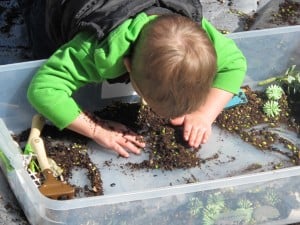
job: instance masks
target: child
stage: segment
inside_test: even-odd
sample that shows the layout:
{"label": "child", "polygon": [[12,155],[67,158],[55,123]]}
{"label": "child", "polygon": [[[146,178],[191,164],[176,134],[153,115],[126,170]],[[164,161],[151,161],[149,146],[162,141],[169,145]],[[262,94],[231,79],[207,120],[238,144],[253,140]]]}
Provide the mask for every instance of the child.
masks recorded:
{"label": "child", "polygon": [[[34,76],[28,90],[28,99],[34,107],[60,129],[68,128],[90,138],[99,144],[114,151],[124,157],[129,157],[130,152],[138,154],[145,145],[136,134],[123,125],[112,121],[100,120],[96,123],[79,107],[72,97],[72,93],[88,83],[99,83],[105,80],[117,78],[128,72],[131,83],[136,91],[158,115],[169,119],[173,125],[183,126],[183,136],[190,146],[197,147],[201,144],[206,143],[211,133],[211,125],[233,95],[237,93],[243,81],[246,70],[246,62],[244,57],[233,41],[227,38],[217,31],[206,19],[201,17],[199,10],[201,6],[199,1],[172,1],[172,6],[166,1],[154,1],[166,3],[158,7],[154,3],[145,10],[137,11],[135,6],[136,14],[114,24],[110,33],[102,34],[93,22],[89,29],[82,29],[64,40],[58,35],[52,35],[56,42],[66,42],[54,52]],[[123,1],[129,4],[137,3],[138,1]],[[152,1],[139,1],[147,4]],[[94,7],[95,11],[99,13],[99,8]],[[139,10],[142,5],[135,5]],[[48,30],[49,34],[56,30]],[[103,20],[109,22],[114,20]],[[131,7],[126,5],[127,9]]]}

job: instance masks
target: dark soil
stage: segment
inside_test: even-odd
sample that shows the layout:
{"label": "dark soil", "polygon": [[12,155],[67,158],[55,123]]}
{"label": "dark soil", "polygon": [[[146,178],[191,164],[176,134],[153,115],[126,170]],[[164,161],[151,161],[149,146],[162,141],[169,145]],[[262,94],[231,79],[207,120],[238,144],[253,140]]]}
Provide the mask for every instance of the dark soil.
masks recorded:
{"label": "dark soil", "polygon": [[[290,26],[297,25],[299,24],[300,10],[300,3],[292,0],[286,0],[279,4],[279,8],[278,11],[274,11],[271,16],[268,22],[275,25],[284,26]],[[242,29],[245,31],[251,30],[252,26],[256,21],[258,17],[259,19],[260,11],[248,14],[238,11],[233,8],[230,11],[230,12],[238,15],[240,20],[243,25]],[[227,32],[221,31],[225,34]],[[256,2],[259,4],[259,1]],[[229,3],[227,4],[230,4],[230,0]]]}
{"label": "dark soil", "polygon": [[284,2],[279,5],[279,9],[278,12],[274,13],[270,19],[270,23],[274,23],[275,24],[280,25],[284,24],[289,26],[298,24],[298,20],[300,16],[300,3],[290,0],[285,0]]}
{"label": "dark soil", "polygon": [[[294,143],[280,136],[276,133],[272,132],[269,128],[273,128],[277,127],[281,124],[285,124],[289,130],[296,132],[300,136],[300,123],[295,118],[297,117],[292,113],[294,112],[291,108],[286,95],[283,95],[279,102],[281,109],[280,115],[273,118],[268,117],[262,112],[263,105],[266,101],[267,98],[263,92],[253,91],[248,87],[245,87],[244,89],[248,99],[248,103],[243,105],[238,106],[231,109],[225,110],[218,116],[216,122],[220,127],[238,135],[246,142],[250,143],[257,148],[266,151],[275,151],[288,157],[296,164],[299,165],[299,152],[300,148],[299,143]],[[275,144],[282,144],[291,151],[287,152],[272,146]],[[258,124],[263,126],[258,128]]]}
{"label": "dark soil", "polygon": [[182,132],[181,128],[172,126],[168,121],[168,120],[158,117],[148,106],[137,103],[130,103],[132,104],[118,102],[103,110],[95,113],[98,117],[106,119],[118,121],[126,125],[136,132],[144,136],[147,144],[146,150],[149,154],[149,159],[139,164],[128,163],[127,166],[136,169],[140,169],[144,168],[151,169],[172,170],[178,168],[184,169],[194,167],[200,164],[199,158],[197,156],[198,149],[189,148],[189,147],[182,137]]}
{"label": "dark soil", "polygon": [[12,27],[17,24],[21,24],[25,22],[24,21],[21,17],[21,10],[16,6],[7,9],[3,7],[0,6],[0,12],[2,15],[3,20],[0,26],[0,32],[3,33],[9,33]]}

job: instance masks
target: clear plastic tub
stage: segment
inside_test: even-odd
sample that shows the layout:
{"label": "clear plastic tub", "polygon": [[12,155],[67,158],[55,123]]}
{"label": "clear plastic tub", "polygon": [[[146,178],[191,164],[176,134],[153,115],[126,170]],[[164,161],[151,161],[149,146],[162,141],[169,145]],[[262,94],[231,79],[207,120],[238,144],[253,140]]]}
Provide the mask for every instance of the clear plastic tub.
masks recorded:
{"label": "clear plastic tub", "polygon": [[[169,171],[151,170],[131,171],[122,165],[127,162],[138,162],[143,160],[147,155],[133,156],[128,159],[120,158],[93,143],[89,143],[89,152],[93,161],[100,169],[104,187],[104,196],[80,198],[62,201],[52,200],[42,196],[23,167],[22,156],[18,147],[13,141],[10,134],[19,132],[31,126],[31,118],[35,112],[28,103],[26,99],[26,90],[31,77],[43,61],[34,61],[22,63],[0,66],[0,81],[1,85],[0,96],[0,165],[12,189],[31,224],[135,224],[260,224],[287,224],[300,221],[300,197],[299,193],[300,173],[300,168],[296,166],[277,170],[272,170],[273,165],[288,160],[284,156],[263,152],[244,142],[240,138],[214,127],[212,136],[207,144],[200,151],[200,157],[207,158],[218,152],[219,158],[205,163],[199,168]],[[300,26],[289,27],[236,33],[228,35],[235,40],[244,53],[248,61],[248,70],[245,83],[255,89],[259,88],[257,82],[270,76],[280,74],[293,64],[300,66]],[[90,85],[75,94],[82,107],[93,110],[105,105],[118,98],[128,101],[134,101],[138,99],[129,87],[112,87],[108,89],[99,85]],[[72,181],[76,184],[85,184],[84,171],[80,171],[74,174]],[[284,133],[299,146],[300,142],[299,138],[286,130],[280,130]],[[256,164],[263,165],[249,174],[245,174],[246,169]],[[117,90],[123,89],[119,96],[113,95],[109,91],[113,88]],[[110,167],[104,166],[104,160],[114,160]]]}

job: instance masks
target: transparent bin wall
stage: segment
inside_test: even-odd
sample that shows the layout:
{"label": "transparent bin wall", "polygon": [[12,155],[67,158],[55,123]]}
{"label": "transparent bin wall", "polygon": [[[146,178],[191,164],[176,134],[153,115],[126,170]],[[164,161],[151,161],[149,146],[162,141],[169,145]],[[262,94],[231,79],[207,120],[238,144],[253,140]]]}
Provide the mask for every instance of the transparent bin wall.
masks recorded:
{"label": "transparent bin wall", "polygon": [[[288,224],[299,221],[300,211],[299,192],[299,169],[293,168],[272,173],[268,172],[254,176],[242,176],[229,179],[222,179],[205,182],[201,184],[192,184],[134,193],[128,193],[125,197],[124,195],[112,196],[102,198],[106,203],[102,205],[97,205],[89,201],[85,201],[79,208],[70,210],[61,210],[51,209],[47,210],[47,215],[56,221],[65,221],[69,224],[127,224],[134,225],[147,224],[152,225],[157,224],[164,225],[175,224],[179,225],[186,224],[217,224],[222,225],[226,224],[230,225],[235,224]],[[95,197],[94,200],[98,201],[101,197]],[[121,201],[123,197],[127,198],[127,201]]]}
{"label": "transparent bin wall", "polygon": [[272,76],[281,75],[285,72],[287,68],[293,65],[297,65],[298,70],[300,66],[300,40],[298,35],[300,34],[300,26],[294,26],[292,27],[278,28],[237,33],[233,33],[228,36],[234,39],[243,52],[247,59],[248,65],[248,71],[245,83],[250,85],[257,90],[257,82]]}
{"label": "transparent bin wall", "polygon": [[[5,154],[15,170],[6,171],[7,178],[27,217],[32,224],[123,224],[154,224],[159,220],[161,224],[170,224],[170,215],[174,224],[201,224],[204,220],[204,213],[207,209],[208,196],[220,195],[224,197],[229,207],[226,214],[220,213],[218,219],[214,218],[217,224],[238,224],[237,221],[244,220],[244,224],[250,212],[255,215],[258,222],[264,224],[286,224],[300,220],[297,189],[300,172],[299,166],[270,172],[252,171],[256,174],[237,176],[241,170],[241,164],[245,163],[244,167],[258,161],[267,162],[270,157],[252,148],[237,138],[233,138],[229,134],[214,127],[213,135],[208,144],[201,149],[201,156],[205,158],[216,152],[226,152],[221,159],[222,163],[217,165],[209,164],[191,170],[166,172],[163,173],[159,170],[143,171],[125,174],[118,166],[126,161],[98,147],[90,143],[92,157],[99,166],[104,182],[105,196],[83,198],[66,201],[56,201],[48,199],[41,195],[28,177],[25,170],[20,165],[19,158],[13,156],[21,154],[16,146],[1,144],[0,148]],[[296,64],[299,68],[300,26],[290,27],[231,34],[246,56],[248,61],[248,70],[245,84],[249,84],[255,89],[258,81],[271,76],[282,74],[289,66]],[[32,76],[43,61],[31,62],[0,66],[0,81],[2,86],[0,92],[0,116],[5,124],[1,129],[2,144],[13,141],[8,137],[9,132],[18,132],[30,126],[32,116],[35,112],[28,103],[26,99],[26,90]],[[118,97],[101,99],[101,87],[97,85],[92,85],[77,92],[76,97],[82,106],[90,110],[94,110],[109,103]],[[270,189],[275,192],[273,201],[275,205],[276,194],[279,196],[281,207],[276,211],[272,205],[264,199],[263,195],[269,195],[265,191]],[[239,208],[238,203],[241,197],[253,200],[252,205],[247,211]],[[116,164],[110,168],[101,167],[101,160],[110,159]],[[239,160],[232,161],[227,157],[232,154],[244,160],[243,162]],[[196,175],[196,183],[186,184],[186,178],[192,178]],[[139,162],[144,156],[130,158]],[[136,100],[136,96],[128,96],[124,99]],[[281,193],[287,193],[283,196],[289,196],[288,200],[283,200]],[[260,215],[262,211],[269,212],[268,216]],[[2,170],[4,163],[0,160]],[[263,194],[253,194],[256,191]],[[83,177],[80,173],[77,177]],[[203,208],[200,207],[202,200]]]}

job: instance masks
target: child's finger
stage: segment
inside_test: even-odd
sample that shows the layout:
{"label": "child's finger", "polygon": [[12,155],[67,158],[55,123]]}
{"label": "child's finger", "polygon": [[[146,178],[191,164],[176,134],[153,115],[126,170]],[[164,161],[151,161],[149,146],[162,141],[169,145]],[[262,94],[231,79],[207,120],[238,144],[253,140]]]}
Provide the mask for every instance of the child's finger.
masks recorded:
{"label": "child's finger", "polygon": [[122,146],[124,148],[131,152],[136,154],[140,154],[141,150],[140,148],[135,145],[135,144],[128,140],[124,140],[123,143],[120,143]]}
{"label": "child's finger", "polygon": [[135,135],[126,134],[125,136],[124,134],[124,138],[135,145],[141,148],[144,148],[146,144],[143,141],[142,137]]}
{"label": "child's finger", "polygon": [[[126,135],[128,136],[123,136],[119,137],[119,138],[115,143],[115,144],[111,146],[112,150],[113,150],[119,154],[120,155],[127,158],[129,157],[129,155],[128,151],[136,154],[140,154],[141,150],[136,144],[131,141],[132,140],[134,140],[132,136],[130,136]],[[141,143],[140,145],[142,145]]]}
{"label": "child's finger", "polygon": [[115,143],[116,144],[112,146],[112,149],[117,153],[123,157],[127,158],[129,157],[129,153],[120,145],[121,144]]}
{"label": "child's finger", "polygon": [[189,141],[190,140],[190,136],[192,131],[192,127],[186,124],[185,124],[184,128],[183,135],[185,141]]}
{"label": "child's finger", "polygon": [[184,116],[180,117],[179,117],[172,119],[170,119],[170,123],[175,126],[179,126],[183,124],[184,120]]}
{"label": "child's finger", "polygon": [[194,130],[193,128],[190,136],[189,139],[189,145],[193,147],[197,147],[196,148],[199,146],[204,134],[206,130],[207,129],[201,128],[194,128]]}
{"label": "child's finger", "polygon": [[194,142],[193,147],[198,148],[203,141],[203,139],[205,136],[206,132],[200,133],[199,131],[196,137]]}
{"label": "child's finger", "polygon": [[205,144],[208,140],[209,136],[211,135],[211,131],[206,131],[203,136],[201,142],[200,140],[200,144]]}

